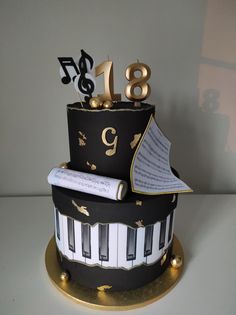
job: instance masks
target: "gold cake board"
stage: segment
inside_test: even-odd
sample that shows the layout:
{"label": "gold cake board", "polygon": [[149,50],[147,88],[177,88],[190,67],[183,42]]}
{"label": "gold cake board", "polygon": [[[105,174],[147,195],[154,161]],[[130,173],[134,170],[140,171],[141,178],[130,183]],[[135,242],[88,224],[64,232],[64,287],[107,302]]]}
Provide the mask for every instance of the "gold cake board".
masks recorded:
{"label": "gold cake board", "polygon": [[183,262],[182,266],[177,269],[174,268],[170,265],[162,275],[155,280],[140,288],[133,290],[115,292],[103,291],[83,287],[69,281],[67,282],[61,280],[60,276],[63,271],[57,260],[56,251],[56,245],[54,237],[49,241],[45,255],[45,263],[48,274],[53,284],[63,293],[77,302],[83,305],[94,309],[107,310],[127,310],[142,307],[156,301],[168,293],[177,283],[180,279],[183,270],[184,260],[184,254],[182,246],[178,239],[174,235],[173,246],[173,254],[181,256]]}

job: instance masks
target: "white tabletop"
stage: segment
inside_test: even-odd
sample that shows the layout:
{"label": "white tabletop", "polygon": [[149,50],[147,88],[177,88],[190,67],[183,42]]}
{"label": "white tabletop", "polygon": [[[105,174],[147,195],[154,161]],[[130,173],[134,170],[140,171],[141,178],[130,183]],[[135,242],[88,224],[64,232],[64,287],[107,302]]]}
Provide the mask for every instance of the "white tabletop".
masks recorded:
{"label": "white tabletop", "polygon": [[[176,216],[175,233],[182,243],[185,253],[185,270],[182,278],[175,288],[160,300],[143,308],[127,311],[131,314],[169,314],[179,315],[192,314],[236,315],[236,211],[235,207],[236,201],[236,195],[200,195],[186,194],[180,196]],[[44,263],[45,249],[54,232],[53,205],[51,197],[15,197],[11,198],[0,198],[0,315],[55,314],[59,315],[84,314],[96,314],[105,312],[89,309],[76,303],[59,292],[52,284],[48,277]],[[115,313],[107,310],[106,314]]]}

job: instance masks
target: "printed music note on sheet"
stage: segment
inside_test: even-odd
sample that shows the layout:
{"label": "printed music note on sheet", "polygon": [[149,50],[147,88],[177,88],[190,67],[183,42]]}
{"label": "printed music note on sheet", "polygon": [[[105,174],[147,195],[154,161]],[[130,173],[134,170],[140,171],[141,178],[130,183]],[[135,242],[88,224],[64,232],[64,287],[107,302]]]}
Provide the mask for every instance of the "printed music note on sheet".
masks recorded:
{"label": "printed music note on sheet", "polygon": [[143,136],[135,152],[132,163],[130,175],[132,188],[133,192],[144,194],[154,194],[192,192],[191,188],[173,174],[170,165],[169,159],[171,143],[164,135],[157,125],[153,116],[151,115],[150,119]]}

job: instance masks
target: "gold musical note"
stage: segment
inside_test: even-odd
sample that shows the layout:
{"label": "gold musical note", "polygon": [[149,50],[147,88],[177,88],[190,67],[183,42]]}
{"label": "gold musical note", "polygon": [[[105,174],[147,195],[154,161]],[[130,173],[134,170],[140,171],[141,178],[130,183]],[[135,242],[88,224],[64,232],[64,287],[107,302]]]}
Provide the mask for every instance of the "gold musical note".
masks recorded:
{"label": "gold musical note", "polygon": [[80,206],[73,200],[72,199],[72,204],[76,207],[79,212],[87,216],[91,216],[90,215],[88,211],[86,206]]}
{"label": "gold musical note", "polygon": [[79,139],[78,137],[79,142],[79,146],[85,146],[86,144],[87,136],[86,138],[85,134],[80,131],[78,131],[79,135]]}
{"label": "gold musical note", "polygon": [[138,142],[142,134],[140,133],[138,134],[134,134],[134,138],[133,139],[130,143],[131,149],[134,149]]}
{"label": "gold musical note", "polygon": [[114,136],[116,134],[116,130],[112,127],[109,127],[105,128],[102,132],[102,136],[101,134],[102,141],[105,145],[109,147],[113,146],[113,148],[106,150],[105,154],[108,156],[112,156],[116,153],[118,138],[118,136],[115,136],[114,141],[109,143],[107,140],[106,135],[109,130]]}
{"label": "gold musical note", "polygon": [[104,285],[97,287],[97,290],[102,291],[108,290],[112,288],[112,286],[108,285]]}
{"label": "gold musical note", "polygon": [[144,203],[140,200],[136,200],[136,205],[141,206],[142,206],[142,203]]}
{"label": "gold musical note", "polygon": [[140,220],[136,221],[135,224],[139,227],[144,227],[143,221],[144,223],[143,219]]}
{"label": "gold musical note", "polygon": [[80,131],[79,132],[80,136],[84,139],[82,140],[87,140],[87,138],[85,134]]}
{"label": "gold musical note", "polygon": [[86,144],[86,143],[83,139],[79,138],[79,146],[85,146]]}
{"label": "gold musical note", "polygon": [[87,160],[86,164],[90,167],[91,170],[96,170],[96,168],[97,168],[95,164],[90,164]]}

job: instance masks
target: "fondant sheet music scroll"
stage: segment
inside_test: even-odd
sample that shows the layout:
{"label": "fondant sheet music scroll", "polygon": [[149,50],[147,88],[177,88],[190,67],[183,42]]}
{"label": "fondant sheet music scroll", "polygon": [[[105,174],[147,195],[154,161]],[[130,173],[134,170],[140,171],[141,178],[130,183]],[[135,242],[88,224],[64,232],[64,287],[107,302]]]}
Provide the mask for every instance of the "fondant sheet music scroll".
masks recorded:
{"label": "fondant sheet music scroll", "polygon": [[191,188],[173,174],[170,166],[169,157],[171,144],[158,127],[153,116],[151,116],[143,136],[137,148],[133,158],[130,174],[132,191],[143,194],[151,194],[155,195],[158,194],[171,193],[192,192]]}
{"label": "fondant sheet music scroll", "polygon": [[53,168],[50,172],[48,176],[48,182],[49,184],[66,188],[99,196],[115,200],[122,200],[127,192],[127,183],[121,180],[107,177],[93,174],[76,171],[68,169],[58,168]]}

